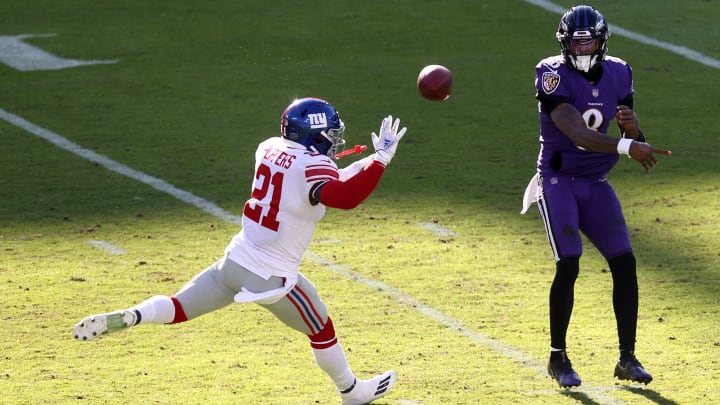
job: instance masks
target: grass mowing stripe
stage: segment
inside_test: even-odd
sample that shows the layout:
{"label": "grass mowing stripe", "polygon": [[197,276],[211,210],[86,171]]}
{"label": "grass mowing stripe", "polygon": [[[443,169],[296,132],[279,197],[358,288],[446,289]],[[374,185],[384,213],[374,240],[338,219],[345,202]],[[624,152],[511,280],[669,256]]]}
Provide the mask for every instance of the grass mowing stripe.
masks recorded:
{"label": "grass mowing stripe", "polygon": [[[72,142],[58,134],[38,126],[16,115],[0,109],[0,118],[71,153],[101,165],[111,171],[144,183],[175,198],[198,208],[220,219],[237,225],[241,225],[241,217],[231,214],[213,203],[186,191],[180,189],[162,180],[131,168]],[[400,304],[409,306],[425,316],[459,332],[470,339],[487,347],[492,350],[513,360],[522,366],[533,370],[542,375],[546,373],[544,365],[519,350],[478,332],[441,312],[420,302],[413,297],[396,288],[353,271],[347,267],[338,264],[320,255],[308,250],[304,257],[328,269],[383,293],[388,295]],[[583,387],[566,392],[583,395],[600,404],[621,405],[625,403],[606,394],[596,387]]]}
{"label": "grass mowing stripe", "polygon": [[[610,30],[612,34],[622,36],[644,44],[652,46],[677,54],[695,62],[720,70],[720,60],[718,60],[686,47],[663,41],[640,34],[612,24],[610,24]],[[561,14],[568,10],[566,8],[545,0],[523,0],[529,3],[535,5],[549,11]]]}

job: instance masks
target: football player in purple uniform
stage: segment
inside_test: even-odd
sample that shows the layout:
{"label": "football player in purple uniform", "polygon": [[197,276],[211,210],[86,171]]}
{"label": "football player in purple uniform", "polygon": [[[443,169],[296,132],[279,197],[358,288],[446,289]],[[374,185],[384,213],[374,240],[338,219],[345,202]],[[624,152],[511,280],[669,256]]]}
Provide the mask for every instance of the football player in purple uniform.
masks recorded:
{"label": "football player in purple uniform", "polygon": [[350,369],[343,349],[338,341],[327,307],[312,284],[298,269],[317,224],[325,214],[326,208],[353,209],[373,193],[407,128],[399,128],[399,119],[388,116],[382,122],[379,134],[371,133],[375,153],[340,170],[333,159],[345,143],[344,136],[345,126],[336,109],[325,100],[314,98],[303,98],[294,101],[284,111],[281,118],[280,136],[269,138],[259,145],[255,154],[255,172],[251,195],[244,205],[241,230],[228,244],[222,257],[192,279],[173,296],[157,295],[129,308],[87,317],[76,324],[72,335],[79,340],[88,340],[143,324],[173,324],[187,321],[237,302],[254,302],[268,310],[289,327],[307,335],[316,363],[332,380],[336,386],[343,405],[366,404],[387,394],[396,382],[397,372],[390,370],[368,380],[359,380]]}
{"label": "football player in purple uniform", "polygon": [[[566,336],[574,303],[574,284],[579,272],[579,261],[583,249],[580,231],[588,238],[608,262],[613,282],[613,306],[616,320],[620,354],[614,373],[617,378],[648,384],[652,378],[635,356],[638,303],[638,290],[635,259],[621,205],[606,176],[623,154],[639,162],[647,172],[657,165],[656,154],[668,155],[672,152],[653,147],[646,142],[633,109],[633,81],[631,68],[624,60],[606,55],[609,32],[607,22],[598,10],[588,5],[579,5],[569,9],[561,18],[556,35],[561,47],[561,54],[544,59],[537,64],[535,82],[539,110],[540,142],[537,171],[525,192],[523,214],[531,203],[537,201],[556,263],[556,270],[549,296],[549,309],[551,344],[548,372],[562,387],[578,386],[582,383],[566,354]],[[620,139],[606,134],[613,117],[620,130]]]}

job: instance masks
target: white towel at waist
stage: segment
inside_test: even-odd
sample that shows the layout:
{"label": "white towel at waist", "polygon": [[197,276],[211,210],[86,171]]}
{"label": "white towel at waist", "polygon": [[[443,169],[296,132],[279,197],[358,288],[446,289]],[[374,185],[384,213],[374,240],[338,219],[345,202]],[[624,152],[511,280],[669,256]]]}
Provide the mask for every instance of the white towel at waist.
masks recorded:
{"label": "white towel at waist", "polygon": [[536,173],[531,179],[526,188],[524,192],[523,201],[523,207],[520,213],[525,214],[529,208],[531,204],[537,201],[540,195],[541,191],[539,184],[539,173]]}

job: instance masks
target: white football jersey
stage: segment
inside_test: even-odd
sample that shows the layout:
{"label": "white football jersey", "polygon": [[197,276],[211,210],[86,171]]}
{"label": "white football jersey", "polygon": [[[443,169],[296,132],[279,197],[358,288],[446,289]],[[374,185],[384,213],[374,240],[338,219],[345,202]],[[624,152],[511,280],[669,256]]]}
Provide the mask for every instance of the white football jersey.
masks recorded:
{"label": "white football jersey", "polygon": [[339,179],[338,167],[333,160],[326,156],[308,151],[305,146],[281,137],[273,137],[261,143],[256,152],[255,174],[250,199],[245,202],[242,219],[242,229],[227,246],[226,251],[230,259],[266,279],[272,276],[287,277],[294,281],[303,255],[307,248],[317,224],[325,214],[326,208],[323,204],[311,205],[308,195],[312,186],[315,182]]}

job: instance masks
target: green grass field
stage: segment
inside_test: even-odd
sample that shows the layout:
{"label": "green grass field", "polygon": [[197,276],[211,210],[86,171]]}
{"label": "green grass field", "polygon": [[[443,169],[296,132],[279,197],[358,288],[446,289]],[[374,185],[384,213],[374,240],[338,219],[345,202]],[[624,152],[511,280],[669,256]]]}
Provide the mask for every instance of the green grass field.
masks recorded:
{"label": "green grass field", "polygon": [[[533,67],[540,59],[559,51],[554,34],[560,15],[525,1],[337,1],[325,3],[209,1],[81,1],[4,0],[0,5],[0,39],[27,34],[54,34],[23,39],[25,43],[65,59],[116,61],[67,69],[22,71],[0,62],[0,109],[36,127],[0,119],[0,329],[0,402],[11,404],[338,404],[333,384],[315,365],[306,339],[254,305],[234,306],[180,325],[142,327],[86,343],[71,338],[73,324],[87,315],[127,307],[156,294],[171,294],[219,256],[239,227],[230,221],[36,137],[37,127],[239,215],[249,192],[256,143],[278,133],[281,110],[295,97],[316,96],[330,100],[342,113],[349,145],[366,144],[386,114],[398,115],[409,130],[375,194],[355,211],[330,211],[318,229],[302,271],[315,283],[328,306],[353,369],[362,379],[393,367],[400,375],[395,389],[379,404],[707,404],[720,402],[720,138],[716,121],[720,105],[719,68],[615,33],[609,41],[610,54],[624,58],[634,67],[636,111],[650,143],[675,152],[647,175],[639,164],[624,158],[609,176],[624,205],[638,261],[640,308],[637,355],[656,379],[647,387],[613,382],[617,340],[611,302],[611,277],[601,256],[588,244],[582,260],[569,339],[571,357],[584,385],[579,389],[561,390],[544,372],[549,344],[546,301],[555,266],[537,209],[519,216],[523,189],[534,172],[538,143]],[[710,0],[636,2],[600,0],[594,3],[614,26],[698,52],[711,61],[720,59],[719,2]],[[440,103],[421,100],[414,85],[417,74],[426,64],[443,64],[453,70],[456,88],[450,100]],[[99,240],[123,249],[116,254],[92,245]],[[438,234],[422,224],[434,224],[455,233]],[[0,46],[1,62],[10,51]]]}

